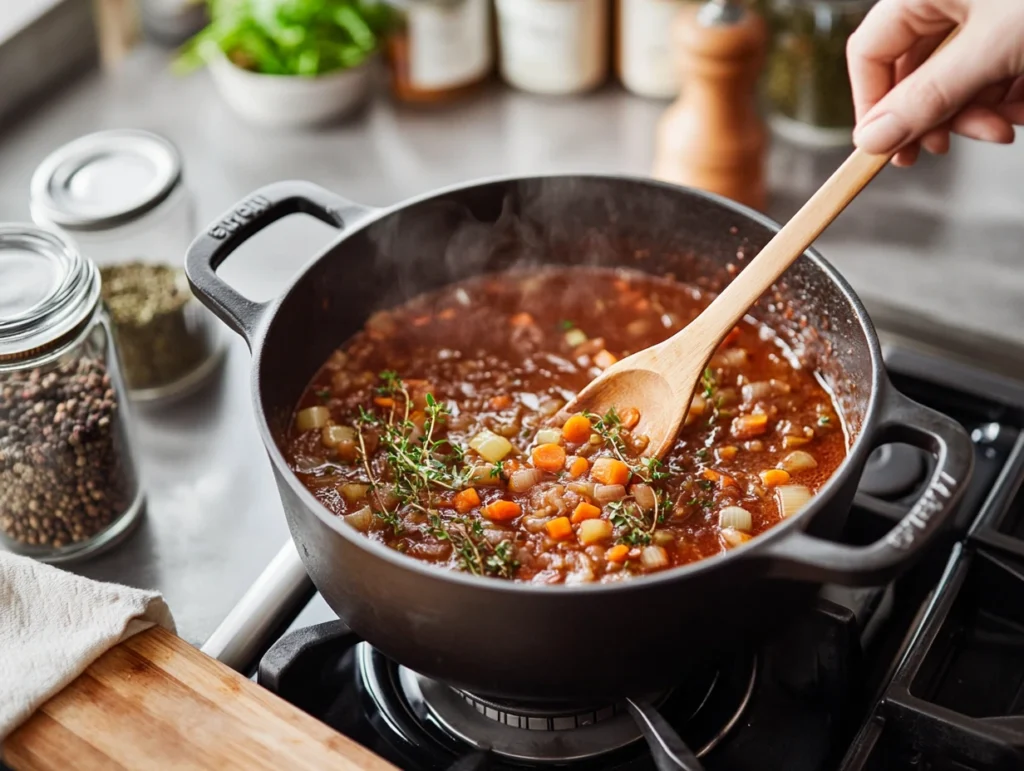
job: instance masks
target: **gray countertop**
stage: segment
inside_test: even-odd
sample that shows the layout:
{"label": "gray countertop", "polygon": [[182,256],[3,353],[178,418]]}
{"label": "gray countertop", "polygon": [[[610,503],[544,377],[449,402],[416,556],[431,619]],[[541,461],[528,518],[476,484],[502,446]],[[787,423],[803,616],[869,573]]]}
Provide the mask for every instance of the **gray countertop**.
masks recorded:
{"label": "gray countertop", "polygon": [[[105,128],[138,127],[161,132],[179,145],[185,159],[187,182],[197,199],[201,225],[258,186],[285,178],[308,178],[363,204],[386,205],[433,188],[482,176],[576,171],[645,174],[651,164],[653,127],[665,105],[626,95],[614,86],[580,99],[552,100],[513,92],[496,84],[475,99],[445,109],[407,110],[382,99],[346,125],[300,133],[276,133],[242,124],[218,99],[206,75],[179,79],[167,72],[167,53],[143,46],[114,73],[85,75],[0,134],[0,220],[28,220],[28,185],[33,168],[51,149],[81,134]],[[976,354],[1005,370],[1024,372],[1024,272],[1018,267],[1024,226],[1024,150],[956,141],[950,157],[926,159],[915,171],[887,170],[820,240],[819,248],[850,280],[883,325],[969,357]],[[147,515],[134,535],[112,552],[69,566],[84,575],[158,589],[166,595],[183,637],[195,644],[205,640],[288,537],[277,494],[256,430],[247,385],[249,356],[242,341],[232,338],[224,367],[205,389],[177,405],[136,410],[138,442],[148,496]],[[224,267],[221,274],[254,299],[270,299],[334,232],[308,218],[289,218],[247,244]],[[775,144],[771,158],[772,216],[787,218],[842,159],[843,152],[815,153]]]}

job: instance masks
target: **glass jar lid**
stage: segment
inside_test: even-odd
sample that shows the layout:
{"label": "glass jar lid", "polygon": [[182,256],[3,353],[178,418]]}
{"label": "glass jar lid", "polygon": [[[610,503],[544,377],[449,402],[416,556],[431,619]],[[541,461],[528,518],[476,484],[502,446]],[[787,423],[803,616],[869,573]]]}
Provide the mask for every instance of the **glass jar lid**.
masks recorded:
{"label": "glass jar lid", "polygon": [[55,349],[76,336],[91,317],[100,297],[100,283],[96,266],[80,255],[71,245],[54,233],[31,224],[0,224],[0,363],[28,359]]}
{"label": "glass jar lid", "polygon": [[138,130],[111,130],[85,135],[55,150],[36,169],[31,182],[31,205],[33,217],[37,222],[51,223],[70,230],[98,230],[123,225],[150,211],[166,199],[181,181],[182,169],[180,154],[170,141],[154,133]]}

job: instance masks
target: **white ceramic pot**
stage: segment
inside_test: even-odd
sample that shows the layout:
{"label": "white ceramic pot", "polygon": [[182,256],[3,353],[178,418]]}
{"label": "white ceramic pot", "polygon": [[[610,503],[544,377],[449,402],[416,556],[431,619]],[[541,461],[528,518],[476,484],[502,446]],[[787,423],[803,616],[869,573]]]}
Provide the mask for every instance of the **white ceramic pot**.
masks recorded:
{"label": "white ceramic pot", "polygon": [[237,67],[224,54],[211,58],[209,68],[218,91],[231,108],[246,120],[259,125],[280,128],[297,128],[319,125],[342,117],[358,108],[367,99],[375,56],[353,69],[336,71],[315,77],[261,74]]}

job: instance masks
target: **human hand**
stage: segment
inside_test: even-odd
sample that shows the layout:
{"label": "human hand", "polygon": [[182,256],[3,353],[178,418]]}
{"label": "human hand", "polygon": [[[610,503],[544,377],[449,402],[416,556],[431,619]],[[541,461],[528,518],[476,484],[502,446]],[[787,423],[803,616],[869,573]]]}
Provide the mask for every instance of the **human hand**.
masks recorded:
{"label": "human hand", "polygon": [[[934,155],[948,152],[951,132],[981,140],[1006,144],[1014,142],[1014,126],[1024,124],[1024,0],[879,0],[848,41],[847,56],[857,119],[854,143],[867,152],[881,154],[899,149],[893,163],[904,167],[914,163],[922,146]],[[928,58],[958,24],[961,30],[934,58]]]}

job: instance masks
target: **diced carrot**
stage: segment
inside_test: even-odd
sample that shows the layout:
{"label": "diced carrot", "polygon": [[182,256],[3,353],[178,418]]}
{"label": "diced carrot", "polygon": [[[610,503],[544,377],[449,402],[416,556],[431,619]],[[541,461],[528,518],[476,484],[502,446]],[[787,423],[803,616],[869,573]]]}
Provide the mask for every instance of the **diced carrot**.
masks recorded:
{"label": "diced carrot", "polygon": [[629,553],[629,547],[623,544],[619,544],[609,549],[605,552],[605,559],[610,562],[619,563],[625,561]]}
{"label": "diced carrot", "polygon": [[414,318],[412,321],[413,326],[418,327],[424,326],[430,322],[431,318],[429,315],[425,315]]}
{"label": "diced carrot", "polygon": [[603,370],[609,368],[618,361],[617,357],[605,349],[603,349],[594,356],[594,364],[599,368]]}
{"label": "diced carrot", "polygon": [[518,517],[521,513],[521,508],[519,504],[511,501],[503,500],[497,500],[484,507],[483,512],[484,516],[491,520],[500,522],[509,521]]}
{"label": "diced carrot", "polygon": [[445,320],[450,320],[456,317],[456,310],[452,308],[448,308],[443,310],[438,314],[438,318]]}
{"label": "diced carrot", "polygon": [[739,326],[735,326],[726,336],[721,343],[720,347],[728,346],[734,343],[739,337],[741,333],[741,330]]}
{"label": "diced carrot", "polygon": [[631,472],[628,465],[618,459],[603,457],[595,460],[592,467],[591,476],[594,481],[608,485],[626,484],[631,476]]}
{"label": "diced carrot", "polygon": [[780,469],[769,469],[760,472],[760,478],[765,485],[771,487],[787,484],[790,480],[790,475],[787,471]]}
{"label": "diced carrot", "polygon": [[510,323],[514,326],[527,326],[533,324],[534,320],[531,314],[524,312],[513,315],[510,319]]}
{"label": "diced carrot", "polygon": [[591,435],[592,427],[590,419],[581,414],[575,414],[568,418],[562,429],[562,436],[568,442],[575,444],[581,444],[588,441]]}
{"label": "diced carrot", "polygon": [[626,429],[632,429],[639,423],[640,417],[640,411],[634,407],[630,407],[622,410],[618,411],[618,416],[621,422]]}
{"label": "diced carrot", "polygon": [[414,410],[409,414],[409,419],[413,424],[422,429],[426,421],[426,414],[421,410]]}
{"label": "diced carrot", "polygon": [[738,486],[735,480],[730,476],[714,470],[712,469],[704,469],[701,474],[705,479],[715,483],[721,488],[732,486]]}
{"label": "diced carrot", "polygon": [[491,408],[495,410],[501,410],[511,405],[512,401],[511,397],[503,394],[491,398],[489,402]]}
{"label": "diced carrot", "polygon": [[562,470],[564,466],[566,458],[565,450],[559,445],[551,443],[538,445],[532,452],[532,462],[535,467],[550,472],[556,472]]}
{"label": "diced carrot", "polygon": [[573,478],[578,478],[587,472],[589,468],[589,463],[586,458],[573,456],[570,460],[568,467],[569,474]]}
{"label": "diced carrot", "polygon": [[547,531],[549,536],[554,539],[562,539],[572,535],[572,526],[568,517],[562,516],[549,521],[545,525]]}
{"label": "diced carrot", "polygon": [[395,406],[395,400],[390,397],[374,397],[374,403],[382,407],[389,408]]}
{"label": "diced carrot", "polygon": [[734,459],[738,453],[738,447],[730,445],[728,446],[723,446],[716,451],[718,456],[721,460],[729,461]]}
{"label": "diced carrot", "polygon": [[573,512],[571,518],[572,523],[578,523],[588,519],[594,519],[600,517],[601,512],[600,508],[584,501],[579,503]]}
{"label": "diced carrot", "polygon": [[474,488],[468,488],[461,491],[454,496],[454,506],[459,513],[467,513],[480,504],[481,500],[477,492]]}
{"label": "diced carrot", "polygon": [[734,418],[731,425],[731,434],[737,438],[746,439],[762,435],[767,432],[768,415],[761,413],[745,415]]}

